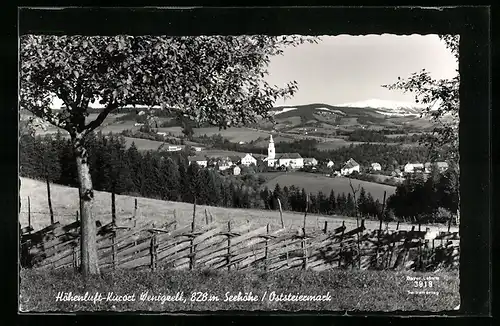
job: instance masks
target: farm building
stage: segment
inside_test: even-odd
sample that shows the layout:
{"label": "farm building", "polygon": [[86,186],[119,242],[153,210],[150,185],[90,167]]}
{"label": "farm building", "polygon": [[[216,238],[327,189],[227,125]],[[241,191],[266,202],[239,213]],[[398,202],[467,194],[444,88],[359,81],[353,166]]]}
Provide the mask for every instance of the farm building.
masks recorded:
{"label": "farm building", "polygon": [[431,173],[433,166],[434,165],[440,173],[445,172],[448,168],[449,167],[447,162],[437,162],[433,163],[427,162],[424,165],[424,169],[425,173]]}
{"label": "farm building", "polygon": [[307,166],[314,166],[318,165],[318,163],[317,159],[313,158],[304,158],[304,165]]}
{"label": "farm building", "polygon": [[432,164],[430,162],[426,162],[424,165],[424,171],[425,173],[429,173],[431,172],[431,168]]}
{"label": "farm building", "polygon": [[330,160],[329,160],[326,165],[328,168],[333,168],[334,166],[334,162]]}
{"label": "farm building", "polygon": [[399,169],[395,169],[395,170],[391,172],[391,176],[394,177],[402,177],[403,175],[403,174]]}
{"label": "farm building", "polygon": [[247,153],[242,159],[241,157],[241,164],[247,166],[249,166],[253,164],[255,165],[257,164],[257,160],[251,154]]}
{"label": "farm building", "polygon": [[341,169],[341,174],[344,175],[349,175],[353,173],[355,171],[360,172],[360,165],[355,161],[351,158],[344,164],[344,165]]}
{"label": "farm building", "polygon": [[235,166],[233,169],[233,175],[240,175],[241,171],[241,168],[239,166]]}
{"label": "farm building", "polygon": [[218,166],[219,170],[223,171],[226,170],[232,166],[233,164],[230,158],[228,157],[221,159],[217,161]]}
{"label": "farm building", "polygon": [[421,163],[407,163],[404,167],[404,172],[407,173],[413,173],[419,170],[423,171],[424,169],[424,165]]}
{"label": "farm building", "polygon": [[182,148],[181,146],[168,146],[167,151],[171,152],[175,151],[179,151],[183,149]]}
{"label": "farm building", "polygon": [[302,168],[304,165],[304,159],[297,153],[285,153],[280,156],[278,160],[278,165],[293,168]]}
{"label": "farm building", "polygon": [[382,169],[380,164],[378,163],[372,163],[371,166],[371,170],[374,171],[381,171],[381,169]]}
{"label": "farm building", "polygon": [[228,156],[228,159],[232,161],[231,162],[235,165],[240,164],[241,162],[241,157],[234,155],[230,156]]}
{"label": "farm building", "polygon": [[134,126],[144,126],[144,123],[135,123]]}
{"label": "farm building", "polygon": [[165,132],[157,132],[158,135],[162,136],[166,136],[168,134]]}
{"label": "farm building", "polygon": [[208,161],[206,157],[200,156],[191,156],[193,157],[188,157],[189,164],[193,163],[191,162],[195,162],[199,165],[203,167],[207,167],[208,163]]}
{"label": "farm building", "polygon": [[194,150],[198,152],[202,151],[204,149],[201,147],[193,147]]}
{"label": "farm building", "polygon": [[439,171],[439,172],[443,172],[447,170],[449,166],[447,162],[436,162],[436,165]]}

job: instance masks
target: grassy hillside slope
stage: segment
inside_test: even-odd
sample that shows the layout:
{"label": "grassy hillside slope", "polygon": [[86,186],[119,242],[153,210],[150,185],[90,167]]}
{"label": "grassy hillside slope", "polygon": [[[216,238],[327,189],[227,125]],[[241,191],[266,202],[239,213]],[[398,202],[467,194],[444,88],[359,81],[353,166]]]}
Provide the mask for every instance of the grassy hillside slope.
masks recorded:
{"label": "grassy hillside slope", "polygon": [[[174,209],[176,212],[178,224],[182,226],[188,225],[192,222],[193,205],[188,203],[164,201],[146,198],[138,198],[138,205],[137,220],[139,225],[152,222],[160,225],[174,220]],[[27,197],[30,196],[31,208],[31,223],[36,231],[50,224],[50,219],[48,207],[46,186],[44,182],[25,178],[22,178],[20,197],[22,202],[21,212],[19,219],[23,227],[28,225],[28,216]],[[274,229],[280,224],[279,212],[266,210],[243,209],[197,206],[196,215],[196,224],[205,224],[205,209],[212,213],[216,221],[221,222],[233,221],[234,225],[249,223],[254,227],[262,226],[270,222]],[[51,196],[55,220],[64,225],[75,221],[75,216],[78,209],[78,189],[59,185],[51,185]],[[95,191],[93,215],[103,224],[111,222],[111,193]],[[325,221],[329,221],[329,228],[339,227],[344,219],[347,229],[356,228],[356,221],[353,217],[307,215],[307,227],[323,226]],[[116,195],[116,202],[117,224],[123,223],[123,218],[132,216],[134,208],[134,197],[121,195]],[[286,227],[297,229],[303,225],[303,214],[284,211],[283,215]],[[366,221],[365,226],[370,229],[378,228],[378,221]],[[445,225],[431,226],[432,229],[447,230]],[[399,229],[410,229],[411,225],[401,223]],[[396,224],[392,223],[389,227],[394,229]]]}
{"label": "grassy hillside slope", "polygon": [[[323,175],[300,172],[293,172],[291,173],[283,174],[267,182],[264,186],[266,186],[272,190],[278,182],[281,187],[287,186],[289,187],[293,185],[303,187],[306,191],[314,193],[321,191],[328,196],[332,189],[336,194],[345,193],[352,193],[352,192],[348,178],[340,177],[331,178]],[[383,194],[385,190],[387,193],[387,198],[391,195],[395,193],[396,187],[370,182],[353,179],[351,179],[353,187],[357,189],[358,185],[364,188],[366,192],[371,194],[375,200],[383,201]]]}

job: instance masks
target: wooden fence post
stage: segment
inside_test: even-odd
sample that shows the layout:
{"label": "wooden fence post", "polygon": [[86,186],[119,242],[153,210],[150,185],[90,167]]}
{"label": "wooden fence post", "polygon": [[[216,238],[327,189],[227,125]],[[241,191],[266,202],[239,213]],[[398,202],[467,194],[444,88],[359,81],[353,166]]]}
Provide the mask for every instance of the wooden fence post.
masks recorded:
{"label": "wooden fence post", "polygon": [[31,215],[30,202],[30,198],[28,195],[28,226],[29,234],[31,234]]}
{"label": "wooden fence post", "polygon": [[174,230],[178,229],[177,228],[177,218],[176,209],[174,209],[173,213],[175,225],[174,223]]}
{"label": "wooden fence post", "polygon": [[345,221],[343,221],[342,224],[342,230],[340,238],[340,245],[339,260],[338,265],[340,268],[342,263],[343,245],[343,240],[345,228]]}
{"label": "wooden fence post", "polygon": [[283,218],[282,207],[281,202],[279,198],[277,198],[279,210],[280,213],[281,227],[284,228],[284,222]]}
{"label": "wooden fence post", "polygon": [[137,219],[136,221],[137,216],[137,212],[138,202],[136,197],[134,200],[134,211],[133,215],[134,225],[135,228],[137,225]]}
{"label": "wooden fence post", "polygon": [[79,211],[76,211],[76,220],[78,223],[79,219]]}
{"label": "wooden fence post", "polygon": [[324,225],[323,233],[324,232],[326,235],[328,226],[328,221],[325,220]]}
{"label": "wooden fence post", "polygon": [[157,263],[156,240],[156,233],[153,233],[152,237],[151,238],[150,253],[151,263],[151,267],[152,271],[155,271],[157,266],[156,267]]}
{"label": "wooden fence post", "polygon": [[207,210],[205,207],[205,220],[207,226],[209,223],[209,219]]}
{"label": "wooden fence post", "polygon": [[398,219],[397,223],[396,230],[399,230],[399,226],[400,222]]}
{"label": "wooden fence post", "polygon": [[112,191],[111,196],[111,203],[112,221],[112,225],[115,226],[116,224],[116,214],[115,197],[115,193],[116,192]]}
{"label": "wooden fence post", "polygon": [[[270,238],[266,237],[265,254],[265,267],[266,273],[268,270],[268,245],[269,239]],[[266,232],[267,236],[269,236],[270,230],[270,225],[268,222]]]}
{"label": "wooden fence post", "polygon": [[[360,237],[362,237],[363,231],[363,230],[359,233],[358,234],[357,239],[358,257],[358,268],[361,269],[361,250],[360,241]],[[363,218],[361,221],[361,227],[364,228],[364,225],[365,221]]]}
{"label": "wooden fence post", "polygon": [[48,199],[48,203],[50,215],[51,225],[55,223],[54,219],[54,215],[52,206],[51,197],[50,185],[48,177],[46,179],[47,193]]}
{"label": "wooden fence post", "polygon": [[308,262],[307,245],[307,240],[305,232],[305,228],[304,227],[303,234],[303,239],[301,243],[301,246],[303,250],[303,269],[306,270],[307,270],[308,266]]}
{"label": "wooden fence post", "polygon": [[306,220],[307,215],[309,207],[309,201],[310,199],[309,194],[307,194],[306,199],[306,203],[305,212],[303,220],[303,231],[305,237]]}
{"label": "wooden fence post", "polygon": [[75,246],[73,246],[72,251],[72,261],[73,267],[75,272],[77,272],[77,266],[76,251]]}
{"label": "wooden fence post", "polygon": [[386,197],[386,191],[384,191],[383,200],[382,209],[381,213],[379,217],[380,221],[379,228],[379,232],[380,234],[382,230],[382,226],[383,220],[385,207]]}
{"label": "wooden fence post", "polygon": [[117,266],[117,258],[116,245],[115,241],[116,243],[115,237],[116,239],[116,234],[114,230],[111,238],[112,244],[112,248],[113,270],[115,270]]}
{"label": "wooden fence post", "polygon": [[191,226],[191,231],[192,233],[190,247],[190,270],[193,270],[195,267],[195,257],[194,238],[195,225],[196,209],[196,196],[194,199],[193,210],[193,214]]}
{"label": "wooden fence post", "polygon": [[231,265],[230,267],[231,261],[231,234],[230,236],[231,230],[231,220],[229,220],[228,223],[228,238],[227,243],[228,241],[227,256],[227,266],[229,272]]}

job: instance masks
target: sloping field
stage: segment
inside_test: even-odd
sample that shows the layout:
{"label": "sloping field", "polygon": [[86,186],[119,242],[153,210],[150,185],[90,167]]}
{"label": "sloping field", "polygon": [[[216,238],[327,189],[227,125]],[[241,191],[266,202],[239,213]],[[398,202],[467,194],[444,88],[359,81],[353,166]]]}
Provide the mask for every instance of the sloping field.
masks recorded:
{"label": "sloping field", "polygon": [[[148,198],[138,198],[137,220],[139,225],[152,222],[160,225],[174,220],[174,210],[176,211],[177,221],[180,226],[185,226],[191,224],[193,212],[193,205],[188,203],[162,201]],[[22,227],[28,226],[28,216],[27,197],[30,196],[31,210],[31,222],[34,229],[38,230],[50,224],[50,219],[47,201],[46,183],[21,177],[21,212],[19,219]],[[231,220],[235,226],[247,223],[254,227],[262,226],[268,223],[275,225],[280,223],[279,212],[275,211],[246,209],[238,209],[203,206],[197,206],[196,215],[196,224],[205,224],[205,208],[214,216],[215,221],[224,222]],[[51,192],[52,202],[55,219],[64,225],[75,221],[75,216],[78,209],[78,189],[59,185],[51,185]],[[94,216],[103,224],[111,222],[111,193],[96,191],[93,209]],[[339,216],[329,216],[307,215],[307,227],[324,226],[324,221],[328,221],[329,229],[341,226],[343,220],[348,230],[356,227],[356,222],[354,218]],[[133,215],[135,197],[116,195],[116,203],[117,225],[124,219]],[[282,212],[286,227],[297,229],[303,225],[303,215],[299,213]],[[366,229],[373,229],[378,228],[379,223],[375,221],[365,221]],[[432,231],[437,229],[446,231],[447,227],[443,225],[431,226]],[[412,225],[400,223],[400,229],[409,230]],[[389,226],[392,230],[397,225],[393,223]],[[456,227],[451,231],[457,231]]]}
{"label": "sloping field", "polygon": [[[229,128],[226,130],[221,130],[217,127],[207,127],[205,128],[193,128],[194,134],[196,136],[208,135],[208,137],[219,134],[224,138],[236,143],[241,141],[245,142],[249,142],[256,139],[260,137],[269,137],[268,132],[255,130],[248,128]],[[171,133],[175,135],[182,135],[182,131],[181,127],[168,127],[166,128],[159,128],[158,131],[162,132]]]}
{"label": "sloping field", "polygon": [[[157,150],[163,143],[164,142],[145,139],[128,137],[124,137],[125,139],[127,148],[131,146],[134,142],[138,150],[145,150],[143,151],[152,150]],[[170,145],[168,143],[164,145],[166,146]]]}
{"label": "sloping field", "polygon": [[[273,190],[277,183],[282,187],[287,186],[289,187],[293,185],[303,187],[306,191],[314,193],[321,191],[328,196],[331,190],[338,194],[343,192],[347,194],[352,192],[348,178],[340,177],[331,178],[326,176],[309,173],[299,172],[291,172],[293,173],[282,174],[263,185],[268,187],[269,189]],[[375,200],[378,199],[381,203],[383,200],[383,195],[384,191],[387,191],[387,198],[395,192],[396,187],[375,183],[353,179],[351,179],[353,187],[357,190],[358,184],[365,189],[366,192],[371,194]]]}

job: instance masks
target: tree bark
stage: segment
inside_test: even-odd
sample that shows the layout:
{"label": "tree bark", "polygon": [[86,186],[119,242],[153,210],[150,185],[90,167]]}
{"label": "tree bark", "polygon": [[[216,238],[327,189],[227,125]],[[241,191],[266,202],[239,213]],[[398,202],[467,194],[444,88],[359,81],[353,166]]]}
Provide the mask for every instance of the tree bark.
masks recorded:
{"label": "tree bark", "polygon": [[82,135],[78,135],[72,138],[75,155],[79,185],[81,221],[81,271],[84,276],[95,274],[99,274],[99,269],[96,236],[96,225],[92,213],[93,195],[93,187],[88,162],[88,154],[83,142],[83,138]]}

